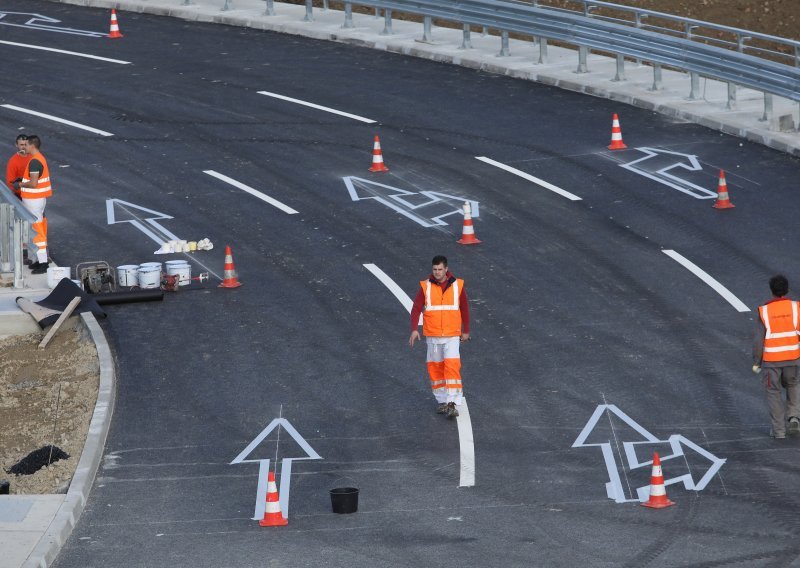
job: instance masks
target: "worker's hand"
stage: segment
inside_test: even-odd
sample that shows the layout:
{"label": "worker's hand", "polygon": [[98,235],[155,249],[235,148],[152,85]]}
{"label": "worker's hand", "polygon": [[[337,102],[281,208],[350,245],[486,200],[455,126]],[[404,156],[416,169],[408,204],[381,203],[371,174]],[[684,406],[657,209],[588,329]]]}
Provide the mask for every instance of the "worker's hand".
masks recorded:
{"label": "worker's hand", "polygon": [[470,340],[470,334],[468,333],[462,333],[460,339],[461,342],[465,342]]}
{"label": "worker's hand", "polygon": [[761,369],[762,368],[758,365],[753,365],[752,369],[753,373],[757,374],[760,373]]}
{"label": "worker's hand", "polygon": [[409,345],[409,346],[413,348],[414,344],[417,340],[420,340],[420,335],[418,331],[419,330],[416,330],[412,331],[408,341]]}

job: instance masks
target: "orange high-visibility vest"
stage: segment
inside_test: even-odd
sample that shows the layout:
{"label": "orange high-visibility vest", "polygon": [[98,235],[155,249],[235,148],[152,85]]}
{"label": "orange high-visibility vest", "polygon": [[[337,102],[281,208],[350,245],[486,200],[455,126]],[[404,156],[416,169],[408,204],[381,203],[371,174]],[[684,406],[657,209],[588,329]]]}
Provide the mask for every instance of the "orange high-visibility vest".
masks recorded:
{"label": "orange high-visibility vest", "polygon": [[798,311],[800,311],[798,302],[786,299],[759,306],[759,314],[766,330],[764,342],[763,361],[770,362],[788,361],[800,358],[800,338],[798,334]]}
{"label": "orange high-visibility vest", "polygon": [[432,283],[429,279],[420,282],[425,298],[425,305],[423,317],[423,335],[431,337],[452,337],[461,335],[462,323],[459,302],[459,297],[464,285],[463,279],[456,279],[444,292],[438,283]]}
{"label": "orange high-visibility vest", "polygon": [[21,187],[21,197],[24,199],[34,199],[50,197],[52,193],[50,178],[49,168],[45,159],[41,152],[29,157],[29,161],[26,165],[22,182],[30,182],[30,162],[35,159],[42,163],[43,169],[37,183],[36,188]]}

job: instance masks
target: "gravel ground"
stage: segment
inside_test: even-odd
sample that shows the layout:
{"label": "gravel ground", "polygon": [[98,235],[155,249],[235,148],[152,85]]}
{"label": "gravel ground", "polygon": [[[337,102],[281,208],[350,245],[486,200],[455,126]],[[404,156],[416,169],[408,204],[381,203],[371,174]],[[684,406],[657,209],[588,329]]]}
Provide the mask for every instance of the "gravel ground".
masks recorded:
{"label": "gravel ground", "polygon": [[[44,494],[66,491],[81,454],[96,401],[99,381],[99,365],[95,347],[81,327],[77,325],[70,329],[62,329],[43,351],[37,348],[44,334],[9,337],[0,341],[0,468],[0,479],[10,480],[12,494]],[[68,454],[70,458],[55,462],[30,475],[12,475],[7,470],[33,452],[52,443]]]}

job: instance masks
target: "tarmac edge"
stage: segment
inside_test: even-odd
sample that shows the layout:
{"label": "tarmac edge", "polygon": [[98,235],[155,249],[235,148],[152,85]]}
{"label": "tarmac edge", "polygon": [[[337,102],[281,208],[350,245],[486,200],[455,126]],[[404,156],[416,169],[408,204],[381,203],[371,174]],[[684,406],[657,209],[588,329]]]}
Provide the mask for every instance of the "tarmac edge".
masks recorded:
{"label": "tarmac edge", "polygon": [[97,399],[84,447],[65,499],[56,513],[53,520],[21,568],[46,568],[51,565],[66,542],[78,520],[85,506],[102,457],[113,413],[116,389],[116,377],[114,361],[105,335],[93,314],[87,312],[81,314],[81,319],[96,347],[100,370],[99,386]]}

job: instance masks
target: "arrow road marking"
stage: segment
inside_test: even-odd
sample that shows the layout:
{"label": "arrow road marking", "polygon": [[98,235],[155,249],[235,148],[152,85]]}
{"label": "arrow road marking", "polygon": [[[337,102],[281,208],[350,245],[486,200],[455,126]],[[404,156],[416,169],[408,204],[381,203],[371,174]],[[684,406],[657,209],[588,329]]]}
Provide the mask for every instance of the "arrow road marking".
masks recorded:
{"label": "arrow road marking", "polygon": [[115,59],[102,57],[94,55],[77,52],[58,49],[28,44],[19,43],[10,41],[0,40],[0,44],[26,48],[70,55],[119,64],[130,64],[131,62]]}
{"label": "arrow road marking", "polygon": [[[106,199],[107,215],[107,224],[110,225],[118,223],[130,223],[149,237],[159,245],[159,246],[170,240],[179,240],[179,238],[173,234],[155,220],[160,219],[173,219],[173,217],[163,213],[137,205],[117,199]],[[133,217],[133,219],[116,220],[115,207],[118,207]]]}
{"label": "arrow road marking", "polygon": [[712,288],[734,307],[739,312],[748,312],[751,310],[725,287],[712,277],[696,265],[674,250],[662,250],[663,253],[672,258],[691,272]]}
{"label": "arrow road marking", "polygon": [[260,463],[254,515],[253,520],[259,520],[263,518],[266,506],[265,497],[267,490],[270,459],[245,459],[273,430],[279,427],[285,429],[306,454],[306,457],[283,458],[281,468],[281,483],[279,493],[279,500],[283,517],[288,519],[288,511],[292,462],[302,460],[318,460],[323,459],[285,418],[277,418],[272,420],[268,426],[238,455],[233,460],[230,465],[242,463]]}
{"label": "arrow road marking", "polygon": [[323,106],[278,94],[266,91],[259,91],[256,93],[263,95],[313,108],[334,114],[354,119],[355,120],[371,124],[377,122],[371,119],[341,111],[328,107]]}
{"label": "arrow road marking", "polygon": [[281,210],[288,214],[297,214],[298,211],[267,195],[234,179],[219,173],[213,170],[204,170],[203,173],[216,178],[244,191]]}
{"label": "arrow road marking", "polygon": [[112,133],[97,129],[78,123],[64,119],[55,116],[8,104],[2,104],[1,106],[8,109],[40,117],[57,122],[61,123],[81,129],[89,131],[93,133],[109,137],[114,135]]}
{"label": "arrow road marking", "polygon": [[610,441],[597,443],[585,443],[595,428],[602,415],[608,411],[610,420],[612,414],[624,422],[645,439],[637,442],[623,441],[623,446],[628,469],[631,470],[652,465],[652,460],[640,462],[635,451],[635,446],[642,444],[664,444],[669,443],[672,453],[668,455],[660,456],[662,462],[686,456],[685,448],[692,450],[711,462],[711,466],[699,481],[694,481],[691,471],[686,474],[664,480],[665,486],[680,483],[688,490],[700,491],[704,489],[726,461],[714,455],[681,435],[672,435],[666,440],[660,440],[655,436],[637,423],[615,405],[605,404],[598,406],[572,446],[573,448],[584,447],[601,447],[602,452],[610,480],[606,485],[607,495],[618,503],[631,502],[645,502],[649,499],[650,484],[636,489],[637,499],[628,499],[624,492]]}
{"label": "arrow road marking", "polygon": [[[717,193],[697,185],[670,173],[671,170],[681,169],[687,171],[699,171],[703,169],[696,156],[657,148],[642,147],[635,149],[644,153],[643,157],[628,163],[619,165],[622,167],[698,199],[711,199],[717,197]],[[656,158],[667,156],[669,164],[652,172],[645,167],[649,166],[658,168],[652,163],[657,162]],[[680,161],[674,161],[675,157],[680,157]]]}
{"label": "arrow road marking", "polygon": [[[469,411],[466,400],[462,397],[462,403],[459,407],[459,414],[456,418],[459,436],[460,456],[460,478],[459,487],[471,487],[475,485],[475,457],[473,433]],[[382,282],[400,302],[409,314],[413,306],[413,302],[407,294],[384,272],[374,264],[362,265]],[[422,314],[418,324],[422,325]]]}
{"label": "arrow road marking", "polygon": [[[59,23],[60,20],[38,14],[18,12],[0,11],[0,25],[4,25],[38,30],[47,31],[92,37],[104,37],[108,35],[106,32],[99,32],[54,26],[49,24]],[[24,22],[17,24],[11,23],[10,20],[15,16],[20,16],[19,20]]]}
{"label": "arrow road marking", "polygon": [[[472,218],[479,218],[479,202],[439,192],[427,191],[414,192],[354,176],[349,176],[342,178],[352,200],[357,201],[372,199],[399,213],[424,227],[445,226],[449,225],[443,219],[452,215],[463,215],[463,204],[466,200],[471,204]],[[440,214],[427,216],[420,210],[433,206],[438,207],[437,212],[444,208],[444,212]],[[422,196],[421,201],[418,196]]]}
{"label": "arrow road marking", "polygon": [[525,179],[566,198],[573,201],[580,201],[582,198],[558,187],[546,181],[540,179],[527,173],[497,161],[491,159],[487,157],[480,156],[475,158],[478,160],[501,169]]}

